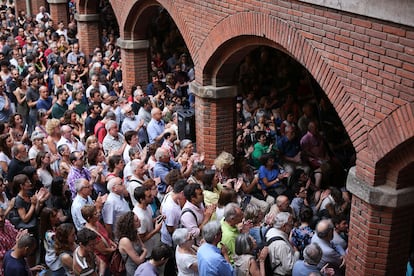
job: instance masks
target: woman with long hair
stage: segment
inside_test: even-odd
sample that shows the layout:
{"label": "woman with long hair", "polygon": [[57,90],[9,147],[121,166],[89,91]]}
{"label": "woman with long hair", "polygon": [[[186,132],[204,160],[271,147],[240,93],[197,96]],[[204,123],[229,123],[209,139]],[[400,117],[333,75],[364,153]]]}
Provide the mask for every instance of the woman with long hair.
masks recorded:
{"label": "woman with long hair", "polygon": [[9,165],[12,158],[11,149],[13,147],[14,143],[13,139],[9,133],[5,134],[1,134],[0,137],[0,164],[2,171],[2,175],[6,175],[8,171],[8,165]]}
{"label": "woman with long hair", "polygon": [[83,126],[81,122],[78,119],[76,112],[73,110],[69,110],[65,111],[62,122],[62,125],[68,125],[72,128],[72,132],[75,137],[79,140],[84,136],[83,130]]}
{"label": "woman with long hair", "polygon": [[106,229],[99,221],[100,217],[100,213],[94,205],[86,205],[82,207],[81,212],[86,221],[85,227],[93,231],[98,234],[98,235],[94,249],[96,250],[94,252],[101,260],[99,269],[100,275],[103,275],[105,271],[109,266],[110,261],[110,257],[117,247],[117,244],[110,238],[108,233]]}
{"label": "woman with long hair", "polygon": [[26,124],[28,121],[29,112],[29,108],[27,104],[26,95],[26,94],[28,87],[28,83],[27,79],[20,75],[17,79],[17,88],[13,93],[17,100],[17,107],[16,109],[17,113],[21,114],[23,119],[23,124]]}
{"label": "woman with long hair", "polygon": [[57,255],[56,255],[54,246],[55,240],[55,233],[56,228],[59,223],[58,210],[46,207],[42,209],[40,214],[39,231],[40,240],[42,245],[41,250],[41,259],[45,258],[44,259],[46,264],[52,272],[52,275],[64,275],[64,270],[60,261]]}
{"label": "woman with long hair", "polygon": [[35,128],[35,132],[36,131],[43,133],[45,137],[48,137],[48,134],[46,130],[46,124],[48,120],[49,115],[48,115],[46,110],[44,109],[40,109],[38,110],[37,111],[37,123]]}
{"label": "woman with long hair", "polygon": [[64,73],[64,65],[59,63],[56,63],[52,66],[53,74],[54,91],[55,95],[58,89],[63,88],[64,82],[65,84]]}
{"label": "woman with long hair", "polygon": [[72,223],[65,223],[60,225],[56,228],[54,248],[55,248],[55,252],[61,262],[62,266],[64,269],[67,276],[73,275],[73,252],[77,246],[75,242],[76,238],[75,228]]}
{"label": "woman with long hair", "polygon": [[94,191],[92,195],[91,194],[92,198],[96,198],[99,193],[104,194],[109,193],[106,187],[106,183],[105,176],[107,173],[106,168],[105,157],[102,149],[98,147],[94,148],[90,148],[87,152],[87,158],[89,166],[89,170],[93,179],[95,179],[93,186],[94,187]]}
{"label": "woman with long hair", "polygon": [[106,178],[108,180],[113,177],[118,177],[122,178],[123,170],[125,166],[125,163],[121,155],[113,155],[109,157],[108,162],[108,172],[109,172]]}
{"label": "woman with long hair", "polygon": [[218,176],[214,170],[206,170],[203,175],[202,178],[203,185],[204,189],[203,192],[204,198],[204,202],[206,206],[217,204],[219,198],[220,192],[217,187],[218,181]]}
{"label": "woman with long hair", "polygon": [[126,213],[119,218],[117,222],[116,229],[117,235],[119,242],[118,248],[124,260],[126,260],[126,270],[127,276],[134,275],[135,270],[140,264],[144,262],[147,254],[147,250],[144,245],[138,234],[137,230],[141,225],[139,218],[131,211]]}
{"label": "woman with long hair", "polygon": [[51,194],[50,201],[50,207],[58,210],[58,215],[61,222],[67,222],[71,221],[71,205],[72,201],[71,198],[71,194],[68,186],[63,177],[58,176],[53,178],[51,185],[50,194]]}
{"label": "woman with long hair", "polygon": [[28,138],[28,134],[24,127],[22,114],[16,113],[10,117],[9,121],[9,125],[11,129],[10,133],[11,133],[12,136],[14,141],[19,142],[24,142]]}
{"label": "woman with long hair", "polygon": [[0,208],[4,210],[5,210],[4,214],[7,218],[7,216],[12,207],[8,198],[5,191],[6,186],[4,182],[4,180],[2,176],[0,176]]}
{"label": "woman with long hair", "polygon": [[96,136],[95,135],[91,135],[86,139],[85,146],[85,150],[87,153],[90,149],[95,148],[101,148],[101,146]]}
{"label": "woman with long hair", "polygon": [[36,159],[36,166],[37,172],[39,179],[46,188],[50,191],[51,184],[53,180],[54,174],[54,173],[51,168],[51,154],[47,152],[42,151],[37,154]]}
{"label": "woman with long hair", "polygon": [[46,139],[46,143],[49,148],[51,153],[55,155],[58,154],[57,146],[56,146],[58,142],[61,138],[60,124],[60,120],[53,118],[48,120],[47,119],[46,127],[46,131],[48,135]]}

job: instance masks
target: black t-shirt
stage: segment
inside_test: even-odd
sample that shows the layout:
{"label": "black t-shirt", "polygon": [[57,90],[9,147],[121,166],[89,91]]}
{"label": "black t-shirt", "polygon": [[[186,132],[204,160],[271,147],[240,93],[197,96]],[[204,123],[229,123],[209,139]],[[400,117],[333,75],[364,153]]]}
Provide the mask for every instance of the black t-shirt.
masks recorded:
{"label": "black t-shirt", "polygon": [[95,126],[98,121],[102,120],[102,117],[100,115],[95,118],[93,118],[90,116],[88,116],[85,120],[85,136],[86,138],[94,134],[94,130]]}

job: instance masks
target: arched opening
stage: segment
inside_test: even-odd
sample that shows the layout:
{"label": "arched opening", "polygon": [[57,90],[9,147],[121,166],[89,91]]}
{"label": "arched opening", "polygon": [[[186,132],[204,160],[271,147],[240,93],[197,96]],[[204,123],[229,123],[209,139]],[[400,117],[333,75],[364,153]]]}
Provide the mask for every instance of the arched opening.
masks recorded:
{"label": "arched opening", "polygon": [[[265,114],[267,123],[263,130],[271,133],[274,144],[282,137],[288,113],[292,113],[294,122],[300,130],[300,137],[306,135],[308,125],[304,122],[317,121],[319,130],[330,156],[340,165],[338,169],[326,185],[343,187],[346,179],[346,172],[355,164],[356,152],[341,120],[326,94],[308,70],[279,45],[265,37],[241,36],[232,39],[221,45],[206,64],[203,74],[203,84],[218,86],[237,86],[238,95],[237,101],[241,106],[242,111],[238,114],[235,132],[248,129],[254,130],[262,113]],[[247,94],[254,93],[254,112],[245,111]],[[299,119],[303,116],[304,106],[310,106],[310,119],[304,120],[298,125]],[[251,134],[248,138],[248,146],[256,144],[257,138]],[[250,120],[250,124],[245,121]]]}

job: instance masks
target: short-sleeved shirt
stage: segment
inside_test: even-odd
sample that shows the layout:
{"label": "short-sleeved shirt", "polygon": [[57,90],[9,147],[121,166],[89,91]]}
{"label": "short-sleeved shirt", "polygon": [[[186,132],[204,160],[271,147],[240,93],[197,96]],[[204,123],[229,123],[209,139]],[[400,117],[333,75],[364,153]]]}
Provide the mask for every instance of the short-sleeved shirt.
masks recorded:
{"label": "short-sleeved shirt", "polygon": [[74,252],[73,255],[73,266],[75,267],[79,267],[80,269],[80,275],[84,276],[91,275],[95,272],[96,266],[94,254],[93,252],[87,252],[87,256],[80,256],[78,252],[79,251],[79,247],[77,247]]}
{"label": "short-sleeved shirt", "polygon": [[45,99],[41,99],[41,97],[37,102],[36,107],[38,110],[41,109],[49,110],[52,106],[52,96],[51,98],[50,96]]}
{"label": "short-sleeved shirt", "polygon": [[[151,120],[147,127],[147,131],[149,139],[149,143],[151,144],[157,141],[154,139],[163,133],[165,129],[165,124],[163,120],[157,121],[153,119],[151,119]],[[162,145],[163,140],[162,138],[160,142]]]}
{"label": "short-sleeved shirt", "polygon": [[144,263],[143,263],[140,265],[139,265],[134,274],[134,276],[158,276],[157,268],[154,266],[148,261]]}
{"label": "short-sleeved shirt", "polygon": [[279,174],[279,170],[277,169],[268,170],[265,166],[260,166],[259,171],[259,183],[263,189],[267,190],[267,189],[279,186],[281,184],[277,183],[274,184],[270,187],[266,187],[263,181],[263,178],[266,178],[269,182],[272,181],[277,178],[278,174]]}
{"label": "short-sleeved shirt", "polygon": [[190,234],[194,237],[200,237],[201,232],[200,234],[199,223],[200,225],[204,218],[204,206],[197,206],[192,203],[188,201],[187,200],[182,209],[182,210],[189,209],[195,214],[197,219],[196,220],[194,216],[191,212],[187,212],[183,213],[180,220],[183,227],[187,228]]}
{"label": "short-sleeved shirt", "polygon": [[130,210],[128,203],[123,197],[112,192],[108,195],[107,199],[104,204],[102,211],[102,215],[104,223],[107,224],[112,225],[112,231],[113,229],[114,231],[116,222],[119,217],[124,214]]}
{"label": "short-sleeved shirt", "polygon": [[13,275],[26,276],[30,276],[31,274],[30,270],[24,258],[21,258],[17,259],[10,255],[13,251],[14,250],[11,250],[7,251],[4,257],[3,263],[4,275]]}
{"label": "short-sleeved shirt", "polygon": [[115,151],[121,148],[125,140],[123,135],[119,133],[117,137],[114,137],[108,133],[105,137],[103,141],[103,148],[106,156],[108,155],[110,151]]}
{"label": "short-sleeved shirt", "polygon": [[173,227],[176,228],[178,227],[180,223],[181,209],[180,205],[175,202],[172,197],[173,193],[168,193],[165,197],[161,205],[162,213],[165,217],[165,220],[162,226],[161,231],[161,240],[163,243],[168,245],[172,247],[173,243],[171,235],[168,231],[167,226]]}
{"label": "short-sleeved shirt", "polygon": [[84,205],[93,205],[93,201],[91,197],[88,196],[86,199],[82,197],[78,194],[73,201],[71,208],[71,211],[73,222],[75,226],[78,231],[82,229],[86,222],[81,213],[81,210]]}
{"label": "short-sleeved shirt", "polygon": [[[26,94],[26,99],[28,103],[37,101],[40,97],[38,90],[36,90],[31,87],[29,87]],[[34,105],[34,106],[29,109],[33,110],[36,110],[36,105]]]}
{"label": "short-sleeved shirt", "polygon": [[[148,205],[145,210],[136,205],[133,210],[133,211],[138,217],[140,219],[141,225],[138,229],[138,234],[143,234],[148,233],[154,230],[154,225],[152,219],[153,213],[152,209],[150,205]],[[150,257],[153,248],[156,243],[157,235],[155,235],[145,242],[144,243],[144,244],[147,249],[147,258]]]}
{"label": "short-sleeved shirt", "polygon": [[179,247],[177,246],[175,254],[176,258],[176,261],[179,273],[178,275],[183,276],[196,276],[198,275],[191,267],[194,263],[197,264],[197,256],[195,255],[190,254],[186,253],[180,253],[178,250]]}

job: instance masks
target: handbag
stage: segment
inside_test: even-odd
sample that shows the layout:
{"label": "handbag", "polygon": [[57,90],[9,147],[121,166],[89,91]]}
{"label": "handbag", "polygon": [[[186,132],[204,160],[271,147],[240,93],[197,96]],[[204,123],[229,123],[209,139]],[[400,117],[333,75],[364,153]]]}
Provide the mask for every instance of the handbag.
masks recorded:
{"label": "handbag", "polygon": [[118,248],[113,252],[113,253],[110,260],[109,267],[110,271],[112,275],[117,276],[125,275],[126,271],[126,269],[125,265],[126,261],[123,258]]}

